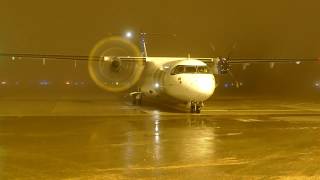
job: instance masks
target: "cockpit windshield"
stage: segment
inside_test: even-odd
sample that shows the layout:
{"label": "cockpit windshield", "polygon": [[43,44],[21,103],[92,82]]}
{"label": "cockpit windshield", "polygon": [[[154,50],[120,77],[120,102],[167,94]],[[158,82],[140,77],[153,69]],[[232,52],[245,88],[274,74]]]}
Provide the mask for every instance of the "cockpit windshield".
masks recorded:
{"label": "cockpit windshield", "polygon": [[193,73],[202,74],[210,74],[210,72],[207,66],[199,66],[183,65],[179,65],[177,66],[172,70],[171,75],[182,74],[195,74]]}
{"label": "cockpit windshield", "polygon": [[188,73],[196,73],[197,71],[196,67],[197,68],[198,67],[192,66],[186,66],[185,69],[185,71],[183,72]]}

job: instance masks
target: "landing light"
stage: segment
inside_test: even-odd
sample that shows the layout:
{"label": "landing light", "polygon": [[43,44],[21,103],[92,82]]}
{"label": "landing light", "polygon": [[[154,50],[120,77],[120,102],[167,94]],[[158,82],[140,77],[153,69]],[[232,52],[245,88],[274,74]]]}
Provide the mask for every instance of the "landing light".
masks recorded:
{"label": "landing light", "polygon": [[128,32],[124,35],[128,38],[132,38],[133,35],[132,32]]}

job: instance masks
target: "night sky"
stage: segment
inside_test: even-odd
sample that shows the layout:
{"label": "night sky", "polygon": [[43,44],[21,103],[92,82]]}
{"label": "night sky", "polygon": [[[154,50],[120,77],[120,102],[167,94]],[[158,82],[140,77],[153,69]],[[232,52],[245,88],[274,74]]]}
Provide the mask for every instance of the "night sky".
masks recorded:
{"label": "night sky", "polygon": [[[168,34],[177,34],[177,37],[155,37],[148,40],[149,56],[187,56],[188,52],[193,56],[205,57],[210,56],[226,56],[235,42],[237,45],[232,57],[252,57],[256,58],[275,57],[289,57],[295,58],[320,56],[319,50],[320,46],[319,1],[312,0],[306,1],[280,0],[257,1],[247,0],[230,0],[218,1],[212,0],[186,1],[172,1],[168,0],[154,1],[141,0],[131,1],[49,1],[31,0],[27,1],[9,0],[2,0],[0,7],[0,51],[12,53],[60,54],[83,55],[88,55],[95,43],[104,38],[110,33],[119,33],[129,30],[138,31],[142,28],[144,32]],[[314,65],[306,65],[299,69],[280,66],[284,71],[275,70],[280,76],[273,75],[271,79],[281,77],[294,72],[292,78],[311,81],[317,73]],[[11,76],[13,72],[20,73],[21,71],[36,76],[36,72],[25,69],[33,69],[36,62],[26,63],[14,68],[2,59],[1,76]],[[258,71],[250,69],[246,72],[236,71],[239,76],[250,82],[256,82],[257,79],[251,77]],[[61,65],[52,65],[50,69],[52,74],[46,76],[56,76],[57,69],[68,71],[69,67],[61,67]],[[210,41],[216,48],[216,52],[211,52],[209,45]],[[274,71],[267,71],[262,77]],[[278,80],[282,83],[288,79]]]}

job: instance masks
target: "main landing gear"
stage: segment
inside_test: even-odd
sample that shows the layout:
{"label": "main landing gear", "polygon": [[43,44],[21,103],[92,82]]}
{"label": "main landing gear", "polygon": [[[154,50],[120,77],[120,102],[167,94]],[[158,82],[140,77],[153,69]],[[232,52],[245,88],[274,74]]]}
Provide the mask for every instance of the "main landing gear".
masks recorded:
{"label": "main landing gear", "polygon": [[141,92],[137,92],[135,93],[131,93],[132,99],[132,104],[135,105],[141,105],[142,103],[142,93]]}
{"label": "main landing gear", "polygon": [[191,102],[190,111],[192,113],[200,113],[201,111],[202,106],[203,108],[203,103],[201,102],[197,102],[193,101]]}

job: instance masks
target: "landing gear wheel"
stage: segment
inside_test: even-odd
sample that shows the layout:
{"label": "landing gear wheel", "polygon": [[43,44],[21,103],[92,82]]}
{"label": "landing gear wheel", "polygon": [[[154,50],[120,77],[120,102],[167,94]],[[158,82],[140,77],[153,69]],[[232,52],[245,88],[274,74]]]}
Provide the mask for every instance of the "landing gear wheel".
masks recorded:
{"label": "landing gear wheel", "polygon": [[200,106],[196,106],[196,113],[200,113],[201,111],[201,107]]}
{"label": "landing gear wheel", "polygon": [[195,102],[191,102],[190,112],[193,113],[200,113],[201,112],[202,104],[201,106],[202,103]]}
{"label": "landing gear wheel", "polygon": [[191,113],[195,113],[196,108],[195,104],[191,103],[191,107],[190,111]]}
{"label": "landing gear wheel", "polygon": [[141,105],[142,103],[142,94],[140,93],[138,94],[136,94],[132,96],[133,100],[132,98],[133,102],[132,100],[133,105]]}

